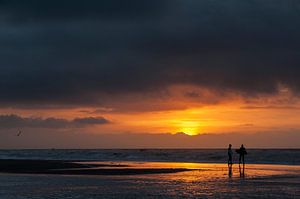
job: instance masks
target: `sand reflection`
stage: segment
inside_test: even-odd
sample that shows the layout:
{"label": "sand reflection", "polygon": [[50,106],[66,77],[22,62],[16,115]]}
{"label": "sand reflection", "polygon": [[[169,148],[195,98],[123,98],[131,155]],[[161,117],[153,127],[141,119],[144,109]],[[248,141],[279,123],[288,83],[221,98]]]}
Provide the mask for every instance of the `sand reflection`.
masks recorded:
{"label": "sand reflection", "polygon": [[[226,164],[204,163],[197,163],[175,162],[130,162],[126,161],[122,162],[84,162],[90,164],[111,164],[110,169],[114,168],[113,165],[118,165],[115,169],[124,169],[128,168],[143,169],[182,169],[190,169],[189,171],[185,171],[176,173],[162,175],[156,174],[152,177],[158,178],[162,178],[175,180],[188,181],[192,181],[216,179],[223,179],[230,178],[234,179],[241,178],[245,178],[246,175],[249,179],[251,178],[262,177],[274,175],[279,175],[295,173],[299,174],[300,166],[277,165],[255,164],[240,165],[236,164],[230,165]],[[119,168],[119,164],[124,166],[120,167]]]}
{"label": "sand reflection", "polygon": [[245,177],[245,164],[241,164],[243,165],[239,164],[239,169],[240,177],[243,178]]}
{"label": "sand reflection", "polygon": [[228,177],[231,178],[232,176],[232,164],[228,164]]}

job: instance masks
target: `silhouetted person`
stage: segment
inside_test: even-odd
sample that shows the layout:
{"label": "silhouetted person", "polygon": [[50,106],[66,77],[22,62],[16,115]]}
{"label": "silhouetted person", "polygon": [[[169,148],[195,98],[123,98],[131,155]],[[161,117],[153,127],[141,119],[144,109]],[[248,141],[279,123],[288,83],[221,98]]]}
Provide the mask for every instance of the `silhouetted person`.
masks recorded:
{"label": "silhouetted person", "polygon": [[233,153],[231,148],[232,146],[233,145],[229,144],[228,151],[228,166],[233,164],[232,159],[232,157]]}
{"label": "silhouetted person", "polygon": [[244,158],[244,157],[247,153],[247,152],[244,146],[243,147],[243,143],[240,148],[241,149],[236,150],[236,151],[239,155],[239,163],[240,165],[242,161],[244,166],[245,163]]}

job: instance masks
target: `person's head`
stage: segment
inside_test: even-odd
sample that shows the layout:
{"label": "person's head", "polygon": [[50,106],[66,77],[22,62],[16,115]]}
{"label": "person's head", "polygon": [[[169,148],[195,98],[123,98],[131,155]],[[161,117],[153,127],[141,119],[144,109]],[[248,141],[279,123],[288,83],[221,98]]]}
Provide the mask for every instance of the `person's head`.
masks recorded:
{"label": "person's head", "polygon": [[241,146],[242,147],[244,147],[243,143]]}
{"label": "person's head", "polygon": [[233,147],[231,146],[233,145],[229,144],[229,148]]}

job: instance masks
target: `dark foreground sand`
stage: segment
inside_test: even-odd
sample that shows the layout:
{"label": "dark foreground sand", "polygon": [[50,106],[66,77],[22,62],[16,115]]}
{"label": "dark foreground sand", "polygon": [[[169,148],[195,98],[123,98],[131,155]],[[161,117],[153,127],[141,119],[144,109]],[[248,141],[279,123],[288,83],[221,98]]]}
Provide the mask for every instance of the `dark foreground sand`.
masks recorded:
{"label": "dark foreground sand", "polygon": [[105,163],[97,164],[90,162],[75,162],[59,160],[8,160],[0,160],[0,172],[4,173],[37,174],[51,174],[74,175],[128,175],[149,174],[172,173],[187,171],[193,170],[188,168],[145,168],[131,167],[130,165],[122,164]]}
{"label": "dark foreground sand", "polygon": [[206,163],[196,163],[154,162],[80,162],[58,161],[23,160],[0,160],[0,199],[31,199],[35,198],[42,199],[89,199],[110,198],[115,199],[122,198],[145,198],[149,199],[158,198],[164,199],[217,198],[269,198],[273,199],[280,198],[300,198],[300,166],[276,165],[266,165],[250,164],[241,169],[238,164],[234,164],[230,170],[226,164]]}

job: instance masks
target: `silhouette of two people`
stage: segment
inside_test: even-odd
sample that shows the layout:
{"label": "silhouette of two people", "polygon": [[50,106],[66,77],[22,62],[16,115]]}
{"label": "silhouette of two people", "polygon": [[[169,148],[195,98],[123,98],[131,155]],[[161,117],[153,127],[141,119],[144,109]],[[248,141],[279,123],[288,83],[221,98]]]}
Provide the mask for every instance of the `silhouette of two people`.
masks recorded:
{"label": "silhouette of two people", "polygon": [[[245,156],[247,153],[246,149],[245,148],[242,143],[240,148],[235,151],[239,154],[239,169],[240,177],[244,177],[245,165]],[[232,171],[233,157],[232,146],[230,143],[227,151],[228,155],[228,176],[231,177],[232,177]],[[242,162],[242,166],[241,168],[241,164]]]}

